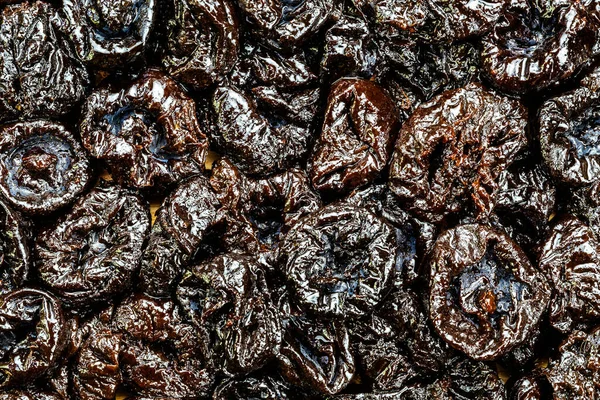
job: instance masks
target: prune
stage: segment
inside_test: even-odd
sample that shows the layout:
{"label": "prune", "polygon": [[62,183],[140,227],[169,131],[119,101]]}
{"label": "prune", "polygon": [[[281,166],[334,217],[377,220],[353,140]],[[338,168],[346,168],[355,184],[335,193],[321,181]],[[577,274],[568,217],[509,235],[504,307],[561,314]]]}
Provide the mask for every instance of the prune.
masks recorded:
{"label": "prune", "polygon": [[429,304],[430,317],[437,332],[451,345],[474,359],[491,360],[503,355],[529,338],[533,332],[548,304],[550,297],[550,288],[543,274],[533,267],[524,253],[507,235],[484,225],[468,224],[447,231],[438,237],[431,254],[429,264],[431,268]]}
{"label": "prune", "polygon": [[512,400],[540,400],[548,398],[552,398],[552,389],[544,373],[540,370],[534,370],[532,373],[526,376],[522,377],[515,381],[510,390],[508,399]]}
{"label": "prune", "polygon": [[87,72],[75,55],[71,45],[65,37],[64,23],[51,5],[38,1],[5,6],[0,17],[0,120],[17,118],[54,117],[67,113],[84,97],[86,88],[89,82]]}
{"label": "prune", "polygon": [[214,391],[212,399],[217,400],[242,399],[248,400],[253,399],[283,400],[290,399],[306,399],[311,397],[297,388],[292,389],[286,384],[267,375],[263,377],[254,377],[252,376],[241,379],[234,379],[228,380],[219,385]]}
{"label": "prune", "polygon": [[119,183],[137,188],[155,187],[160,189],[184,178],[204,171],[208,143],[196,117],[195,103],[176,82],[156,70],[148,70],[144,75],[128,87],[120,91],[112,92],[107,88],[97,90],[87,99],[80,128],[83,145],[93,157],[98,158],[106,162],[113,176]]}
{"label": "prune", "polygon": [[372,311],[382,298],[391,284],[396,260],[396,237],[392,228],[370,211],[350,204],[341,203],[326,206],[302,219],[291,228],[281,244],[281,265],[295,295],[295,300],[307,310],[323,315],[342,317],[363,315]]}
{"label": "prune", "polygon": [[38,235],[35,248],[38,257],[35,264],[42,282],[60,297],[69,307],[81,307],[95,303],[107,301],[130,287],[132,277],[138,268],[143,246],[150,230],[150,218],[148,206],[141,198],[125,189],[106,184],[102,184],[78,200],[69,213],[60,218],[54,227],[47,228]]}
{"label": "prune", "polygon": [[53,122],[38,120],[40,121],[20,122],[0,127],[0,188],[0,193],[16,208],[30,214],[47,214],[73,202],[83,192],[91,178],[88,160],[80,144],[62,125]]}
{"label": "prune", "polygon": [[191,271],[184,276],[177,288],[176,296],[186,315],[199,327],[203,327],[208,330],[207,345],[211,350],[213,362],[226,372],[231,374],[251,372],[261,367],[278,353],[281,340],[281,326],[276,307],[270,298],[264,272],[258,264],[249,256],[234,254],[226,254],[194,267]]}
{"label": "prune", "polygon": [[0,294],[17,289],[22,286],[28,276],[31,263],[29,247],[29,223],[25,222],[19,214],[8,207],[4,202],[0,201]]}
{"label": "prune", "polygon": [[471,208],[477,217],[489,215],[494,206],[499,174],[513,162],[516,156],[526,145],[525,127],[527,122],[525,108],[516,101],[501,97],[486,90],[479,84],[470,84],[463,88],[447,91],[420,106],[402,126],[391,161],[389,184],[391,189],[402,201],[409,211],[429,222],[442,223],[449,214],[456,214]]}
{"label": "prune", "polygon": [[600,180],[590,185],[572,189],[564,202],[566,202],[565,211],[583,220],[592,230],[597,237],[600,237],[600,205],[599,201],[600,197]]}
{"label": "prune", "polygon": [[308,172],[314,186],[321,191],[346,192],[363,185],[376,178],[386,166],[390,157],[397,130],[400,126],[397,112],[393,103],[381,87],[371,81],[353,78],[339,80],[333,86],[330,93],[321,135],[315,147],[314,153],[309,163]]}
{"label": "prune", "polygon": [[136,294],[127,299],[116,309],[113,324],[118,332],[123,333],[125,342],[122,346],[120,360],[124,381],[127,387],[136,393],[154,398],[164,396],[168,398],[193,398],[207,396],[214,381],[214,376],[206,356],[206,343],[201,340],[206,335],[193,325],[185,322],[176,304],[172,301],[155,299],[144,295]]}
{"label": "prune", "polygon": [[597,38],[597,23],[591,14],[588,1],[573,2],[564,0],[514,0],[507,3],[507,7],[491,33],[482,39],[482,70],[492,84],[505,91],[513,93],[523,93],[535,90],[540,90],[569,78],[591,59]]}
{"label": "prune", "polygon": [[597,156],[600,152],[598,140],[599,125],[598,114],[600,110],[600,69],[596,69],[593,73],[583,79],[579,88],[548,100],[540,107],[538,119],[539,123],[539,138],[541,150],[545,162],[554,178],[558,181],[574,186],[590,184],[600,178],[600,161]]}
{"label": "prune", "polygon": [[196,89],[202,89],[216,82],[230,72],[236,62],[239,49],[239,38],[237,17],[234,9],[229,0],[187,0],[185,1],[173,1],[174,15],[167,24],[168,37],[164,45],[165,49],[162,61],[168,73],[177,80],[189,85]]}
{"label": "prune", "polygon": [[6,392],[0,393],[0,400],[64,400],[60,395],[56,394],[40,392],[34,392],[30,390],[21,391],[19,390],[13,390]]}
{"label": "prune", "polygon": [[157,6],[155,0],[121,0],[117,1],[99,0],[64,0],[63,5],[63,11],[65,15],[70,37],[74,44],[78,57],[83,61],[98,68],[112,69],[125,66],[143,55],[153,28]]}
{"label": "prune", "polygon": [[0,388],[31,384],[54,368],[58,366],[59,358],[66,344],[67,336],[65,321],[60,303],[52,296],[42,291],[34,289],[23,289],[4,294],[0,302]]}
{"label": "prune", "polygon": [[549,279],[553,288],[553,294],[549,310],[549,318],[551,325],[562,332],[567,333],[576,325],[581,322],[590,322],[600,319],[600,279],[596,278],[600,270],[600,244],[591,229],[575,217],[565,216],[556,223],[544,245],[539,260],[539,268]]}

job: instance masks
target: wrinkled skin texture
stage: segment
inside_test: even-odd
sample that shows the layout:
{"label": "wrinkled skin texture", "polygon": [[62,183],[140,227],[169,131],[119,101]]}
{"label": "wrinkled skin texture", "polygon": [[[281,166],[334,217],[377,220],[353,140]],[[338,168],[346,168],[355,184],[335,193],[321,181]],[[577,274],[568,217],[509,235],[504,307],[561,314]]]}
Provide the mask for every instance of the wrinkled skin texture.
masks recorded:
{"label": "wrinkled skin texture", "polygon": [[542,155],[549,170],[556,180],[572,186],[586,185],[600,179],[600,149],[598,141],[599,122],[597,116],[600,109],[600,69],[596,69],[581,81],[581,86],[574,90],[548,100],[541,107],[538,114],[540,148]]}
{"label": "wrinkled skin texture", "polygon": [[296,388],[291,389],[288,385],[269,376],[263,378],[250,376],[245,378],[228,380],[219,385],[214,391],[212,399],[217,400],[242,399],[265,399],[272,400],[301,399],[312,398]]}
{"label": "wrinkled skin texture", "polygon": [[69,43],[65,37],[64,23],[56,11],[48,4],[39,1],[31,3],[25,2],[5,7],[0,16],[0,120],[13,119],[19,117],[27,118],[38,117],[57,117],[68,112],[84,97],[86,88],[89,82],[86,70],[77,59]]}
{"label": "wrinkled skin texture", "polygon": [[2,296],[0,303],[0,389],[14,386],[30,384],[34,381],[58,366],[59,358],[66,344],[67,339],[64,318],[60,303],[56,298],[42,291],[33,289],[21,289]]}
{"label": "wrinkled skin texture", "polygon": [[540,400],[548,398],[552,398],[552,389],[546,377],[541,370],[534,370],[532,373],[515,381],[510,390],[508,398],[511,400]]}
{"label": "wrinkled skin texture", "polygon": [[390,157],[396,133],[400,124],[394,104],[381,87],[370,81],[359,79],[341,79],[334,84],[330,93],[321,135],[316,144],[314,153],[309,163],[308,172],[314,187],[322,191],[346,192],[374,180],[386,166]]}
{"label": "wrinkled skin texture", "polygon": [[455,214],[470,209],[475,215],[484,217],[490,213],[494,206],[499,174],[513,162],[515,157],[526,145],[525,127],[526,121],[525,109],[516,101],[500,97],[486,90],[478,84],[471,84],[463,88],[447,91],[419,107],[405,123],[400,131],[391,163],[389,186],[411,212],[429,222],[440,223],[450,214]]}
{"label": "wrinkled skin texture", "polygon": [[156,10],[156,0],[64,0],[63,5],[63,11],[65,15],[70,37],[73,42],[78,57],[84,62],[99,68],[110,69],[120,68],[142,56],[153,28]]}
{"label": "wrinkled skin texture", "polygon": [[392,228],[370,211],[348,204],[339,203],[326,206],[301,220],[289,230],[281,246],[281,265],[297,301],[305,310],[325,316],[347,317],[363,315],[372,311],[382,298],[392,281],[396,256],[395,244],[396,238]]}
{"label": "wrinkled skin texture", "polygon": [[571,214],[576,216],[588,225],[594,232],[596,237],[600,237],[600,181],[597,181],[592,184],[571,190],[566,206],[566,211]]}
{"label": "wrinkled skin texture", "polygon": [[140,78],[127,88],[113,93],[108,89],[99,89],[88,98],[85,105],[80,129],[83,145],[93,157],[105,161],[114,178],[121,184],[141,189],[155,187],[159,190],[184,178],[204,171],[208,142],[197,121],[195,103],[176,82],[157,70],[148,70]]}
{"label": "wrinkled skin texture", "polygon": [[600,244],[592,230],[577,218],[570,216],[565,216],[557,222],[543,246],[539,261],[539,268],[549,279],[553,288],[553,294],[549,310],[549,320],[553,327],[564,333],[568,333],[578,322],[591,322],[600,318],[600,279],[598,278],[600,270]]}
{"label": "wrinkled skin texture", "polygon": [[30,253],[28,239],[30,232],[29,223],[24,220],[21,215],[7,206],[4,202],[0,201],[0,295],[21,287],[28,276],[31,263]]}
{"label": "wrinkled skin texture", "polygon": [[511,0],[506,10],[490,34],[483,39],[482,48],[482,69],[491,83],[504,91],[515,93],[523,93],[544,88],[569,78],[591,59],[597,36],[598,25],[589,9],[589,1],[545,0]]}
{"label": "wrinkled skin texture", "polygon": [[205,343],[201,340],[204,335],[199,329],[184,321],[183,316],[173,301],[156,299],[143,295],[136,294],[127,299],[116,309],[113,324],[117,332],[122,333],[125,341],[120,356],[121,368],[125,384],[131,392],[152,398],[187,398],[207,395],[208,391],[214,380],[214,376],[207,363]]}
{"label": "wrinkled skin texture", "polygon": [[84,190],[92,178],[88,159],[79,142],[60,124],[48,121],[40,121],[22,122],[6,125],[0,128],[0,178],[0,193],[16,208],[30,214],[48,214],[73,202]]}
{"label": "wrinkled skin texture", "polygon": [[231,254],[216,257],[211,261],[194,267],[192,271],[184,276],[177,288],[176,296],[186,315],[197,326],[206,328],[209,335],[206,340],[214,365],[221,368],[228,374],[247,373],[262,367],[278,353],[281,340],[281,325],[277,311],[270,297],[265,277],[265,273],[251,257]]}
{"label": "wrinkled skin texture", "polygon": [[447,231],[438,237],[431,254],[429,264],[431,269],[430,276],[429,309],[431,319],[438,334],[451,345],[474,359],[483,360],[492,360],[506,353],[529,338],[538,324],[549,302],[551,290],[545,278],[530,262],[522,250],[505,234],[483,225],[467,224]]}
{"label": "wrinkled skin texture", "polygon": [[202,89],[216,82],[230,72],[236,62],[240,44],[239,40],[238,23],[234,8],[229,0],[188,0],[186,1],[173,1],[174,15],[168,22],[168,35],[162,61],[169,74],[177,80],[191,86],[196,89]]}
{"label": "wrinkled skin texture", "polygon": [[69,213],[60,218],[55,227],[48,228],[39,234],[36,243],[36,264],[41,280],[68,305],[76,308],[99,302],[105,302],[129,288],[133,274],[138,270],[142,249],[150,229],[150,218],[148,206],[143,200],[133,193],[121,188],[102,183],[76,203]]}
{"label": "wrinkled skin texture", "polygon": [[65,400],[61,396],[57,394],[38,392],[33,392],[30,390],[21,391],[19,390],[13,390],[6,392],[0,393],[0,400]]}

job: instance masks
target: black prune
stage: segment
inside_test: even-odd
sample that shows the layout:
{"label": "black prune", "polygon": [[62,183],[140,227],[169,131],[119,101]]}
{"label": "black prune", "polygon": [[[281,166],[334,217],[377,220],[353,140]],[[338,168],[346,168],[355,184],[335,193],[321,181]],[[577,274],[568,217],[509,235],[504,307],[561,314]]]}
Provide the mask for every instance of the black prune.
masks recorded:
{"label": "black prune", "polygon": [[593,184],[572,189],[567,197],[564,201],[566,203],[564,211],[576,216],[581,219],[593,230],[596,237],[600,237],[600,180],[593,182]]}
{"label": "black prune", "polygon": [[347,77],[336,82],[331,89],[322,130],[307,170],[314,186],[321,191],[346,192],[370,182],[378,176],[388,163],[397,131],[400,125],[398,115],[393,102],[380,86],[371,81]]}
{"label": "black prune", "polygon": [[445,341],[474,359],[491,360],[503,355],[529,338],[538,324],[550,300],[551,289],[543,274],[533,267],[524,252],[504,233],[483,225],[470,224],[457,226],[439,236],[432,250],[429,264],[431,268],[429,306],[430,317],[436,330]]}
{"label": "black prune", "polygon": [[35,265],[43,283],[59,296],[69,306],[77,308],[95,303],[108,301],[113,297],[124,292],[130,286],[133,275],[138,269],[142,252],[150,227],[149,207],[142,199],[132,192],[112,185],[101,184],[79,200],[67,214],[60,218],[55,227],[47,228],[38,235],[35,248],[37,258]]}
{"label": "black prune", "polygon": [[47,214],[71,203],[81,194],[91,180],[91,173],[88,159],[79,142],[60,124],[48,121],[38,120],[39,121],[20,122],[0,127],[0,193],[16,208],[30,214]]}
{"label": "black prune", "polygon": [[389,185],[391,189],[402,201],[409,211],[430,222],[441,223],[451,214],[459,213],[469,209],[479,217],[484,217],[490,213],[494,206],[499,174],[513,162],[517,154],[527,146],[525,128],[527,120],[525,108],[516,101],[501,97],[488,91],[478,84],[470,84],[465,87],[447,91],[420,106],[402,126],[391,162]]}
{"label": "black prune", "polygon": [[29,223],[24,221],[20,215],[8,207],[4,202],[0,201],[0,294],[15,290],[22,286],[28,276],[31,263],[29,244]]}
{"label": "black prune", "polygon": [[509,400],[542,400],[548,398],[552,398],[552,389],[545,375],[542,370],[535,370],[530,374],[518,379],[513,383],[508,396]]}
{"label": "black prune", "polygon": [[64,398],[57,394],[49,393],[27,390],[13,390],[9,391],[0,393],[0,400],[64,400]]}
{"label": "black prune", "polygon": [[251,376],[239,379],[231,379],[223,382],[215,389],[212,399],[217,400],[244,399],[244,400],[259,399],[277,400],[298,399],[309,399],[313,397],[296,388],[291,389],[288,385],[268,375],[257,377]]}
{"label": "black prune", "polygon": [[17,4],[5,7],[0,17],[0,120],[17,118],[54,117],[67,113],[84,97],[86,88],[89,82],[87,71],[78,60],[65,36],[64,22],[52,6],[40,1]]}
{"label": "black prune", "polygon": [[67,342],[67,331],[65,321],[60,303],[56,298],[42,291],[34,289],[22,289],[3,295],[0,301],[0,389],[20,385],[30,385],[36,380],[58,366],[60,356]]}
{"label": "black prune", "polygon": [[155,187],[159,190],[186,177],[203,172],[208,148],[208,142],[196,117],[195,103],[176,82],[157,70],[148,70],[136,81],[125,89],[113,93],[107,88],[97,90],[86,100],[80,129],[83,145],[93,157],[105,161],[113,176],[119,183],[137,188]]}

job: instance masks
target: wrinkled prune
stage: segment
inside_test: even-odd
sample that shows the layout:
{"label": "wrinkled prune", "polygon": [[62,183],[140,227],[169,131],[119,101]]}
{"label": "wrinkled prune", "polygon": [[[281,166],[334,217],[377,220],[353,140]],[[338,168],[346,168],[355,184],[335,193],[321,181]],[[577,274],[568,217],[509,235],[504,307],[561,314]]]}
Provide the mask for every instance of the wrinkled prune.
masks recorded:
{"label": "wrinkled prune", "polygon": [[506,234],[482,225],[471,224],[456,227],[439,236],[432,251],[429,263],[431,268],[429,306],[431,320],[437,332],[451,345],[473,358],[481,360],[493,360],[530,338],[549,302],[551,290],[543,274],[533,267],[525,254]]}
{"label": "wrinkled prune", "polygon": [[0,294],[17,289],[22,286],[28,276],[31,263],[28,234],[29,236],[29,224],[23,220],[20,214],[9,208],[4,202],[0,201]]}
{"label": "wrinkled prune", "polygon": [[553,294],[549,310],[549,318],[551,325],[562,332],[567,333],[579,322],[589,322],[600,319],[600,243],[590,228],[575,217],[565,216],[556,223],[543,247],[539,261],[539,268],[548,278],[553,288]]}
{"label": "wrinkled prune", "polygon": [[400,125],[396,109],[392,101],[384,91],[374,82],[355,78],[338,80],[333,86],[329,98],[321,135],[315,147],[314,153],[309,163],[308,172],[315,187],[322,191],[346,192],[363,185],[376,178],[386,166],[390,157],[396,133]]}
{"label": "wrinkled prune", "polygon": [[47,214],[73,202],[83,192],[91,178],[88,159],[80,144],[61,124],[40,120],[36,121],[14,123],[0,127],[0,178],[0,193],[16,208],[30,214]]}
{"label": "wrinkled prune", "polygon": [[93,157],[98,158],[106,162],[114,178],[122,184],[139,188],[155,187],[160,189],[184,178],[204,171],[208,143],[196,117],[195,103],[176,82],[156,70],[148,70],[144,75],[127,88],[113,93],[108,88],[96,90],[87,100],[80,129],[83,145]]}
{"label": "wrinkled prune", "polygon": [[77,59],[70,44],[65,37],[64,23],[51,5],[39,1],[25,2],[5,7],[0,17],[0,120],[22,117],[26,118],[37,117],[55,117],[67,113],[84,97],[86,88],[89,82],[86,70]]}
{"label": "wrinkled prune", "polygon": [[0,388],[22,385],[29,385],[52,369],[58,367],[59,358],[66,344],[67,338],[67,333],[64,316],[59,301],[52,296],[42,291],[33,289],[21,289],[2,296],[0,300]]}
{"label": "wrinkled prune", "polygon": [[584,1],[573,2],[565,0],[513,0],[507,3],[507,7],[491,33],[482,39],[482,69],[493,85],[505,91],[515,93],[523,93],[534,90],[539,90],[569,78],[591,59],[597,38],[598,26]]}
{"label": "wrinkled prune", "polygon": [[133,193],[115,186],[102,184],[80,199],[68,213],[59,219],[55,227],[47,228],[38,235],[35,248],[37,257],[35,264],[42,281],[69,306],[79,307],[99,302],[104,302],[121,293],[130,286],[132,277],[138,268],[142,252],[150,227],[150,218],[148,206],[143,200]]}
{"label": "wrinkled prune", "polygon": [[214,391],[212,399],[217,400],[244,399],[244,400],[259,399],[277,400],[298,399],[298,400],[310,398],[310,396],[296,388],[292,389],[286,384],[267,375],[263,377],[254,377],[252,376],[241,379],[234,379],[228,380],[219,385]]}
{"label": "wrinkled prune", "polygon": [[120,0],[116,1],[102,0],[64,0],[63,5],[63,11],[66,17],[69,35],[73,42],[78,56],[83,61],[97,67],[109,69],[121,67],[133,62],[143,54],[153,27],[157,7],[155,0]]}
{"label": "wrinkled prune", "polygon": [[173,1],[174,17],[167,22],[168,37],[165,44],[165,54],[162,61],[169,74],[176,79],[197,89],[202,89],[216,82],[230,72],[236,62],[240,44],[239,43],[238,23],[235,11],[229,0],[188,0],[184,1]]}
{"label": "wrinkled prune", "polygon": [[548,398],[552,398],[552,389],[543,372],[539,370],[534,370],[531,374],[520,378],[513,383],[508,396],[509,400],[542,400]]}
{"label": "wrinkled prune", "polygon": [[419,107],[404,124],[400,132],[391,162],[389,186],[411,212],[430,222],[440,223],[450,214],[455,214],[470,208],[478,216],[484,216],[490,213],[494,206],[499,174],[513,162],[516,155],[526,147],[525,125],[527,120],[525,108],[516,101],[501,97],[486,90],[479,84],[471,84],[463,88],[447,91]]}
{"label": "wrinkled prune", "polygon": [[590,185],[572,189],[566,201],[565,211],[583,220],[594,232],[596,237],[600,237],[600,180],[599,180]]}
{"label": "wrinkled prune", "polygon": [[23,391],[19,390],[14,390],[0,393],[0,400],[65,400],[61,396],[57,394],[40,392],[28,390]]}
{"label": "wrinkled prune", "polygon": [[322,315],[337,316],[359,316],[371,312],[382,298],[392,282],[396,255],[396,237],[392,228],[370,211],[353,205],[340,203],[326,206],[301,220],[293,226],[285,237],[281,246],[282,267],[295,295],[294,299],[305,309]]}

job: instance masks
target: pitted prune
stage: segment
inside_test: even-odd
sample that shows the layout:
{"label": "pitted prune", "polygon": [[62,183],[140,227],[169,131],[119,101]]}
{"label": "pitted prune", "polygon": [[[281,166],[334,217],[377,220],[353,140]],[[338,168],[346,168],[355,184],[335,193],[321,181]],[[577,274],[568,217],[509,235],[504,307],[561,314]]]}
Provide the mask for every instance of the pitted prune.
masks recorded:
{"label": "pitted prune", "polygon": [[150,216],[147,204],[134,193],[116,186],[101,184],[79,200],[67,214],[60,218],[55,227],[47,228],[38,235],[35,248],[37,257],[35,264],[42,282],[54,292],[69,306],[77,308],[95,303],[108,301],[130,287],[132,278],[139,266],[142,250],[150,228]]}
{"label": "pitted prune", "polygon": [[195,103],[176,82],[157,70],[148,70],[144,75],[124,90],[113,92],[106,88],[97,90],[87,100],[84,110],[80,129],[83,145],[93,157],[105,161],[113,176],[119,183],[137,188],[145,188],[154,187],[160,189],[184,178],[204,171],[208,143],[196,117]]}
{"label": "pitted prune", "polygon": [[157,6],[155,0],[120,0],[116,1],[102,0],[64,0],[63,5],[63,11],[66,17],[69,35],[73,42],[78,56],[84,62],[100,68],[111,69],[122,67],[134,62],[143,55],[153,28]]}
{"label": "pitted prune", "polygon": [[525,108],[516,101],[501,97],[486,90],[480,84],[471,84],[463,88],[447,91],[419,107],[404,124],[400,131],[391,163],[389,186],[411,212],[430,222],[441,223],[451,214],[459,213],[469,209],[478,216],[485,216],[491,212],[494,206],[499,174],[513,162],[517,154],[526,147],[525,127],[527,122]]}
{"label": "pitted prune", "polygon": [[83,192],[91,178],[88,158],[77,140],[60,124],[48,121],[40,121],[20,122],[0,127],[0,193],[16,208],[30,214],[47,214],[71,203]]}
{"label": "pitted prune", "polygon": [[164,55],[162,61],[168,73],[177,80],[191,86],[196,89],[202,89],[216,82],[230,72],[236,62],[240,44],[239,43],[238,23],[235,11],[229,0],[187,0],[183,1],[173,1],[174,15],[169,21],[167,26],[168,34],[165,45]]}
{"label": "pitted prune", "polygon": [[207,396],[214,381],[214,374],[210,367],[210,362],[207,358],[207,344],[202,340],[206,334],[192,324],[186,322],[174,301],[156,299],[148,296],[135,294],[123,302],[115,311],[113,324],[118,333],[123,333],[123,342],[119,359],[125,385],[135,393],[153,398],[194,398]]}
{"label": "pitted prune", "polygon": [[550,282],[553,290],[549,311],[549,320],[551,325],[563,333],[567,333],[579,323],[591,323],[600,320],[600,243],[591,229],[575,217],[565,216],[556,223],[542,249],[539,261],[539,268],[546,275]]}
{"label": "pitted prune", "polygon": [[505,234],[483,225],[470,224],[459,226],[440,235],[433,248],[429,262],[431,270],[429,304],[430,317],[436,330],[445,341],[474,359],[491,360],[503,355],[529,338],[538,324],[550,300],[551,289],[543,274],[533,267],[524,252]]}
{"label": "pitted prune", "polygon": [[86,88],[89,82],[87,72],[75,55],[71,45],[65,37],[64,22],[50,4],[37,1],[5,6],[0,17],[0,120],[20,118],[45,117],[55,117],[67,113],[84,97]]}
{"label": "pitted prune", "polygon": [[4,202],[0,201],[0,294],[15,290],[21,287],[28,276],[31,263],[29,247],[29,223],[25,222],[19,214],[8,207]]}
{"label": "pitted prune", "polygon": [[302,219],[291,228],[281,244],[281,265],[295,295],[294,300],[308,311],[324,315],[342,317],[363,315],[372,311],[386,293],[392,282],[396,257],[396,238],[393,228],[368,210],[349,204],[340,203],[326,206]]}
{"label": "pitted prune", "polygon": [[176,296],[186,315],[199,327],[204,327],[208,332],[207,343],[214,365],[231,374],[251,372],[261,367],[278,353],[281,340],[281,325],[276,308],[270,297],[265,277],[265,271],[249,256],[234,254],[226,254],[215,258],[208,262],[196,266],[184,276],[177,288]]}
{"label": "pitted prune", "polygon": [[64,318],[60,302],[52,296],[42,291],[34,289],[22,289],[5,294],[0,300],[0,389],[8,387],[31,385],[34,381],[58,366],[60,356],[67,342],[67,332]]}
{"label": "pitted prune", "polygon": [[397,131],[400,125],[396,109],[392,101],[380,86],[371,81],[353,78],[339,80],[333,86],[330,93],[321,135],[315,146],[314,153],[309,163],[308,172],[315,187],[322,191],[346,192],[375,179],[386,166],[390,157]]}
{"label": "pitted prune", "polygon": [[523,93],[535,90],[540,90],[569,78],[591,59],[598,35],[598,23],[591,14],[589,0],[573,2],[566,0],[511,0],[491,33],[482,39],[482,71],[493,84],[502,90],[513,93]]}

